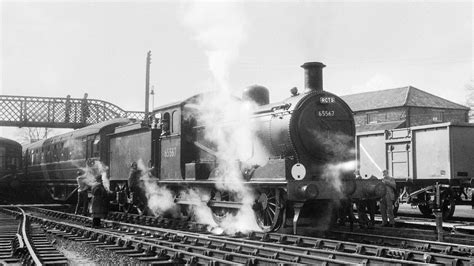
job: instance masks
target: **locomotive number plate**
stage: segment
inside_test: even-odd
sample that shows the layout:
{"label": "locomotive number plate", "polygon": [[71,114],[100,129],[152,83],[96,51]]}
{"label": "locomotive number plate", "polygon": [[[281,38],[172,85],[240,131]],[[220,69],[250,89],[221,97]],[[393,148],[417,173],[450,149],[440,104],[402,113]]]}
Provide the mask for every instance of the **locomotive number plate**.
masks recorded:
{"label": "locomotive number plate", "polygon": [[164,153],[164,157],[175,157],[176,155],[176,147],[173,147],[165,149]]}
{"label": "locomotive number plate", "polygon": [[320,110],[322,111],[318,111],[318,116],[321,117],[331,117],[335,115],[335,111],[331,110]]}

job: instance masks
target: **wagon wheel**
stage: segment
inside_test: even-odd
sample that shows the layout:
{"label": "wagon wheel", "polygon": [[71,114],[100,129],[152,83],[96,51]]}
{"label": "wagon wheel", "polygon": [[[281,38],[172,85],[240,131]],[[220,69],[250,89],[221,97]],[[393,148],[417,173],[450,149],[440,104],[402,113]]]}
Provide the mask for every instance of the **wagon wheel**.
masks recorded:
{"label": "wagon wheel", "polygon": [[257,223],[261,229],[265,232],[277,231],[281,227],[283,218],[282,219],[284,202],[281,191],[277,188],[275,189],[266,189],[259,191],[259,194],[255,202],[254,207]]}
{"label": "wagon wheel", "polygon": [[452,218],[453,215],[455,210],[455,199],[454,194],[450,191],[452,190],[448,190],[441,194],[441,209],[443,217],[443,221],[444,220]]}
{"label": "wagon wheel", "polygon": [[[455,209],[455,204],[456,202],[454,194],[449,190],[445,190],[441,195],[441,208],[443,220],[449,219],[453,216]],[[431,206],[427,203],[418,206],[419,209],[422,214],[429,217],[433,214],[433,210]]]}
{"label": "wagon wheel", "polygon": [[429,217],[431,216],[433,212],[431,208],[427,205],[425,204],[421,204],[423,205],[418,205],[418,207],[420,211],[424,216]]}

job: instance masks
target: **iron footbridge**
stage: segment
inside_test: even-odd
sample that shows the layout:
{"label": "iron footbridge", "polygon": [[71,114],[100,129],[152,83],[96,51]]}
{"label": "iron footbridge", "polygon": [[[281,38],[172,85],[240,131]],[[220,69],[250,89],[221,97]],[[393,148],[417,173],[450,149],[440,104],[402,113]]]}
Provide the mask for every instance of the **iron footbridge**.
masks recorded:
{"label": "iron footbridge", "polygon": [[120,117],[127,118],[133,118],[143,120],[145,116],[145,112],[135,111],[126,111],[115,105],[105,101],[94,99],[64,97],[66,98],[48,97],[14,96],[0,95],[0,126],[25,127],[69,128],[74,129]]}

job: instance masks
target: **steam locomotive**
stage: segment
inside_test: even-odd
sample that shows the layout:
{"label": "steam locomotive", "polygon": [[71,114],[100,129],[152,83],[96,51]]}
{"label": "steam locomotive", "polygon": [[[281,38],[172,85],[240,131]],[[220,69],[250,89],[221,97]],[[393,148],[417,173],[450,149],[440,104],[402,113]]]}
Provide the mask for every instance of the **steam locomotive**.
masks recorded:
{"label": "steam locomotive", "polygon": [[[237,160],[242,184],[251,189],[254,198],[252,207],[256,214],[258,226],[265,231],[275,231],[292,216],[295,227],[300,213],[309,212],[343,198],[360,198],[385,195],[385,188],[380,181],[355,180],[354,171],[356,166],[354,149],[355,129],[352,111],[341,98],[322,89],[322,69],[326,66],[318,61],[302,64],[305,71],[305,90],[300,94],[293,88],[291,97],[277,103],[269,103],[269,91],[260,85],[245,89],[241,102],[251,102],[257,106],[248,119],[253,125],[258,125],[251,140],[253,153],[260,146],[265,150],[265,164],[249,164]],[[126,189],[130,163],[141,159],[151,170],[158,185],[165,186],[174,192],[175,202],[182,205],[193,204],[180,197],[180,191],[191,188],[203,189],[209,192],[209,198],[204,199],[218,221],[229,211],[241,208],[243,199],[231,191],[222,189],[222,183],[228,188],[234,186],[233,181],[218,179],[222,174],[222,160],[219,156],[215,141],[205,134],[210,125],[195,106],[209,94],[199,94],[184,101],[156,108],[151,116],[157,123],[127,119],[116,119],[84,128],[32,144],[24,149],[24,160],[28,186],[34,187],[38,198],[50,197],[57,200],[69,200],[75,194],[77,169],[87,167],[93,161],[100,161],[109,167],[110,188],[118,194]],[[236,121],[223,121],[229,125],[235,126]]]}

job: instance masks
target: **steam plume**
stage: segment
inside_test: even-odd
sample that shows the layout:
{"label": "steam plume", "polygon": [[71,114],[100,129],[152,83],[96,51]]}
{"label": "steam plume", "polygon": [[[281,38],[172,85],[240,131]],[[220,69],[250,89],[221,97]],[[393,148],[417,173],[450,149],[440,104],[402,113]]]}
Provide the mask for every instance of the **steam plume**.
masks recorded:
{"label": "steam plume", "polygon": [[357,164],[357,163],[354,159],[354,161],[343,162],[335,164],[327,164],[324,171],[323,178],[331,184],[338,192],[342,192],[342,178],[344,174],[349,172],[353,173],[356,168]]}
{"label": "steam plume", "polygon": [[229,91],[228,79],[230,67],[237,57],[239,48],[246,38],[245,23],[246,19],[242,8],[238,3],[224,2],[186,2],[184,10],[183,23],[194,31],[196,39],[203,48],[208,58],[209,68],[214,76],[219,87],[224,90]]}
{"label": "steam plume", "polygon": [[81,164],[81,160],[74,160],[77,159],[85,158],[85,152],[82,140],[74,139],[70,139],[65,142],[63,147],[65,152],[69,152],[69,156],[74,166],[81,170],[83,174],[82,175],[86,177],[84,180],[86,184],[92,187],[97,183],[95,177],[100,175],[105,189],[110,192],[110,183],[109,179],[107,175],[108,166],[101,162],[97,160],[86,162],[85,166]]}
{"label": "steam plume", "polygon": [[229,85],[229,73],[230,67],[238,55],[239,48],[246,38],[246,17],[239,3],[212,3],[192,2],[185,8],[183,22],[195,32],[195,38],[204,49],[208,59],[209,67],[217,83],[219,91],[202,99],[198,104],[199,123],[205,126],[205,139],[214,144],[216,149],[215,155],[219,168],[213,172],[216,181],[218,190],[232,192],[237,200],[243,202],[243,207],[234,214],[228,216],[222,223],[223,229],[229,232],[236,231],[254,230],[258,228],[252,208],[255,198],[251,189],[244,184],[241,169],[249,166],[265,164],[268,157],[262,146],[256,141],[255,130],[250,118],[252,111],[251,105],[237,100],[231,96],[231,89]]}
{"label": "steam plume", "polygon": [[152,176],[149,170],[145,165],[142,159],[138,159],[137,164],[138,168],[141,172],[141,177],[139,179],[143,181],[141,189],[144,191],[147,199],[148,207],[156,216],[161,215],[167,214],[171,214],[173,217],[177,217],[178,213],[178,208],[175,202],[175,196],[172,191],[165,186],[159,186],[156,177]]}

